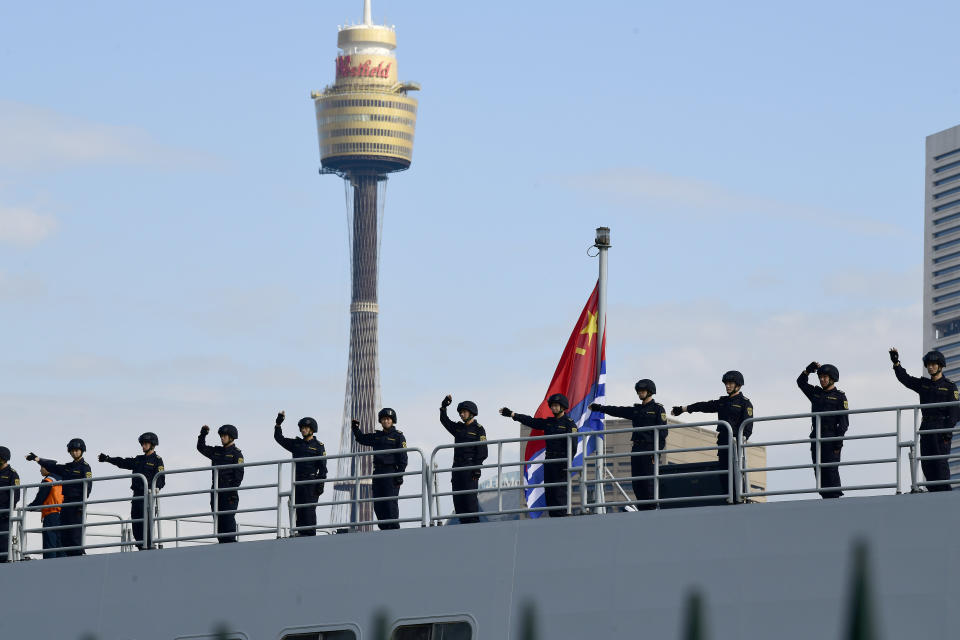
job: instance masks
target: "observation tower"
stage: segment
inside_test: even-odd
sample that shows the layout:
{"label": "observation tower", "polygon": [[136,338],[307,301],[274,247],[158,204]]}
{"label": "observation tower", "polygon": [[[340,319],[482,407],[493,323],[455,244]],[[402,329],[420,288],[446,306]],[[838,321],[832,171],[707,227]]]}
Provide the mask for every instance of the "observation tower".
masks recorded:
{"label": "observation tower", "polygon": [[[363,23],[339,27],[335,82],[320,92],[311,93],[315,104],[322,174],[335,174],[343,179],[347,193],[352,275],[350,342],[340,452],[346,453],[368,448],[354,445],[350,427],[351,418],[359,419],[363,432],[372,432],[377,425],[376,416],[381,404],[378,350],[378,257],[387,174],[410,168],[418,103],[408,92],[420,89],[417,83],[399,83],[396,56],[396,35],[394,27],[373,24],[370,0],[363,0]],[[372,522],[373,516],[372,503],[335,505],[332,516],[335,521],[346,523]],[[356,463],[344,458],[338,462],[338,476],[371,475],[373,458],[368,456]],[[335,486],[337,501],[371,497],[369,479],[355,484]]]}

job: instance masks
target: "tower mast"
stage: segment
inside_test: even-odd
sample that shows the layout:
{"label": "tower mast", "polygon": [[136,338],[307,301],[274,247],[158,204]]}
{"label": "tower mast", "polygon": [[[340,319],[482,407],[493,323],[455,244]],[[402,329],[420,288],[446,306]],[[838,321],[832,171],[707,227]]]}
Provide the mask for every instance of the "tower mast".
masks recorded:
{"label": "tower mast", "polygon": [[[373,24],[370,0],[363,0],[363,24],[340,27],[335,82],[321,92],[313,92],[316,114],[322,173],[341,176],[353,195],[350,216],[351,275],[350,338],[340,453],[348,453],[366,449],[354,443],[350,426],[352,419],[358,419],[364,432],[375,431],[377,413],[381,405],[378,348],[378,288],[379,234],[387,175],[410,168],[418,102],[407,93],[420,87],[414,83],[400,83],[397,78],[396,35],[392,28]],[[335,501],[346,503],[335,506],[331,516],[335,522],[352,524],[356,529],[369,529],[373,519],[370,478],[335,485]],[[355,459],[339,459],[337,476],[371,476],[372,456]]]}

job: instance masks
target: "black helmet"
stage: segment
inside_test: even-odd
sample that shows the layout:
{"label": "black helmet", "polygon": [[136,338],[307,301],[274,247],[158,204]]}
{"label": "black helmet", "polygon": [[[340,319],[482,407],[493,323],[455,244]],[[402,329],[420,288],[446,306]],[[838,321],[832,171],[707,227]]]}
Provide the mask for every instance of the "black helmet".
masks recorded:
{"label": "black helmet", "polygon": [[465,410],[470,412],[474,416],[478,416],[478,410],[477,406],[474,402],[470,401],[462,401],[457,406],[457,412]]}
{"label": "black helmet", "polygon": [[722,383],[731,382],[738,386],[744,386],[744,378],[741,372],[734,370],[732,370],[725,373],[722,378]]}
{"label": "black helmet", "polygon": [[226,435],[234,439],[238,439],[238,430],[234,425],[226,424],[221,426],[218,430],[218,435]]}
{"label": "black helmet", "polygon": [[833,382],[839,382],[839,372],[836,366],[829,364],[824,364],[819,367],[817,371],[817,376],[824,375],[829,376]]}
{"label": "black helmet", "polygon": [[148,443],[155,447],[159,445],[158,437],[155,433],[151,432],[145,432],[139,436],[138,442],[141,444]]}
{"label": "black helmet", "polygon": [[316,433],[318,429],[318,425],[316,420],[311,417],[305,417],[300,419],[298,423],[298,428],[309,428],[314,433]]}
{"label": "black helmet", "polygon": [[393,424],[396,425],[397,423],[397,415],[394,409],[390,408],[384,408],[379,411],[378,416],[378,422],[387,416],[393,420]]}
{"label": "black helmet", "polygon": [[75,449],[79,449],[82,453],[86,451],[86,446],[83,440],[78,438],[74,438],[69,441],[67,445],[67,450],[70,451]]}
{"label": "black helmet", "polygon": [[924,355],[923,359],[923,363],[925,366],[931,364],[931,363],[940,365],[941,367],[945,367],[946,363],[944,355],[938,350],[933,350]]}
{"label": "black helmet", "polygon": [[567,397],[563,394],[552,394],[548,399],[548,405],[553,404],[559,404],[565,411],[569,409],[569,401]]}
{"label": "black helmet", "polygon": [[648,391],[651,395],[656,394],[656,385],[652,380],[648,379],[641,379],[636,382],[635,387],[635,391],[638,392],[642,390]]}
{"label": "black helmet", "polygon": [[11,458],[11,454],[10,450],[6,447],[0,446],[0,460],[9,462],[10,458]]}

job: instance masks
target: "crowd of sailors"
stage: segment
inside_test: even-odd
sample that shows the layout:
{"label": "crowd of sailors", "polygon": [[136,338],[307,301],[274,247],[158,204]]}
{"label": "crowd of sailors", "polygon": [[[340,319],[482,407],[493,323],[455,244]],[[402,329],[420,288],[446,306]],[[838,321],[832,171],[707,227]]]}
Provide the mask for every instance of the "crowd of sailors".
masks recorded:
{"label": "crowd of sailors", "polygon": [[[41,512],[44,558],[83,555],[84,490],[90,496],[92,471],[85,459],[86,443],[75,437],[66,444],[71,460],[61,463],[29,452],[25,460],[38,463],[42,481],[29,509]],[[958,387],[942,374],[947,362],[940,351],[930,351],[922,358],[929,377],[911,377],[900,364],[898,350],[888,351],[896,378],[906,387],[918,393],[920,404],[953,403],[938,407],[923,408],[920,439],[922,469],[931,491],[951,491],[948,459],[953,429],[960,417]],[[840,378],[837,366],[813,362],[803,369],[795,382],[811,404],[811,412],[838,412],[818,417],[812,418],[810,450],[814,468],[820,462],[820,494],[824,499],[842,496],[839,468],[843,439],[849,425],[847,394],[836,387]],[[590,404],[591,411],[630,420],[635,430],[632,434],[631,463],[632,487],[639,509],[654,509],[654,453],[666,448],[667,429],[654,428],[667,423],[667,409],[653,399],[657,391],[654,381],[643,378],[634,384],[639,402],[629,406]],[[399,529],[398,497],[407,465],[406,438],[397,428],[397,413],[385,407],[377,414],[381,430],[364,433],[358,420],[352,420],[351,429],[356,443],[374,450],[372,488],[374,510],[381,529]],[[440,423],[462,447],[455,447],[451,480],[455,510],[462,523],[477,523],[480,510],[477,494],[480,468],[488,455],[485,430],[477,421],[477,404],[468,400],[457,404],[458,422],[447,415],[453,397],[446,395],[440,404]],[[298,422],[300,437],[286,438],[281,430],[286,415],[282,410],[275,419],[273,439],[296,459],[308,459],[295,464],[295,535],[316,536],[316,507],[327,477],[326,450],[317,437],[317,420],[306,416]],[[212,512],[216,514],[218,543],[236,542],[239,493],[244,474],[243,454],[236,444],[239,435],[237,427],[226,423],[217,430],[221,445],[207,445],[209,426],[202,426],[195,447],[214,467],[210,498]],[[672,407],[670,414],[709,413],[731,426],[732,442],[725,427],[717,426],[718,467],[728,471],[728,461],[736,456],[738,433],[747,441],[752,433],[753,403],[741,393],[745,377],[738,371],[728,371],[721,377],[726,393],[717,399]],[[136,546],[141,549],[152,547],[150,527],[144,527],[144,495],[153,485],[158,490],[164,488],[163,459],[156,453],[160,438],[149,431],[138,438],[143,453],[134,457],[115,457],[100,453],[97,460],[135,473],[132,483],[131,521]],[[568,454],[566,437],[545,440],[544,475],[546,510],[553,517],[567,516],[566,482]],[[500,414],[549,436],[577,433],[577,425],[567,414],[570,400],[561,393],[548,397],[549,417],[538,418],[501,408]],[[0,563],[7,560],[10,513],[20,500],[20,477],[10,465],[11,451],[0,445]],[[820,386],[809,384],[809,375],[816,373]]]}

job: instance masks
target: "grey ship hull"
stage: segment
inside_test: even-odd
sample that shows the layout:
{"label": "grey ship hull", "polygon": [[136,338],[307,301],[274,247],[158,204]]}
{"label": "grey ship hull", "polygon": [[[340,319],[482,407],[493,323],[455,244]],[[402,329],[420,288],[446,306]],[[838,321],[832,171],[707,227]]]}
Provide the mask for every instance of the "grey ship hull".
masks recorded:
{"label": "grey ship hull", "polygon": [[960,591],[954,587],[960,559],[951,538],[960,528],[960,493],[815,500],[505,522],[292,539],[24,562],[0,566],[3,581],[0,638],[139,640],[208,637],[221,621],[242,638],[279,639],[294,629],[318,629],[323,625],[356,629],[360,638],[372,638],[373,613],[385,608],[391,620],[452,618],[470,621],[477,639],[517,638],[518,615],[526,600],[536,604],[541,638],[679,638],[685,593],[695,585],[704,592],[709,637],[716,640],[751,638],[840,638],[846,612],[852,544],[857,537],[869,541],[874,609],[885,638],[954,638]]}

